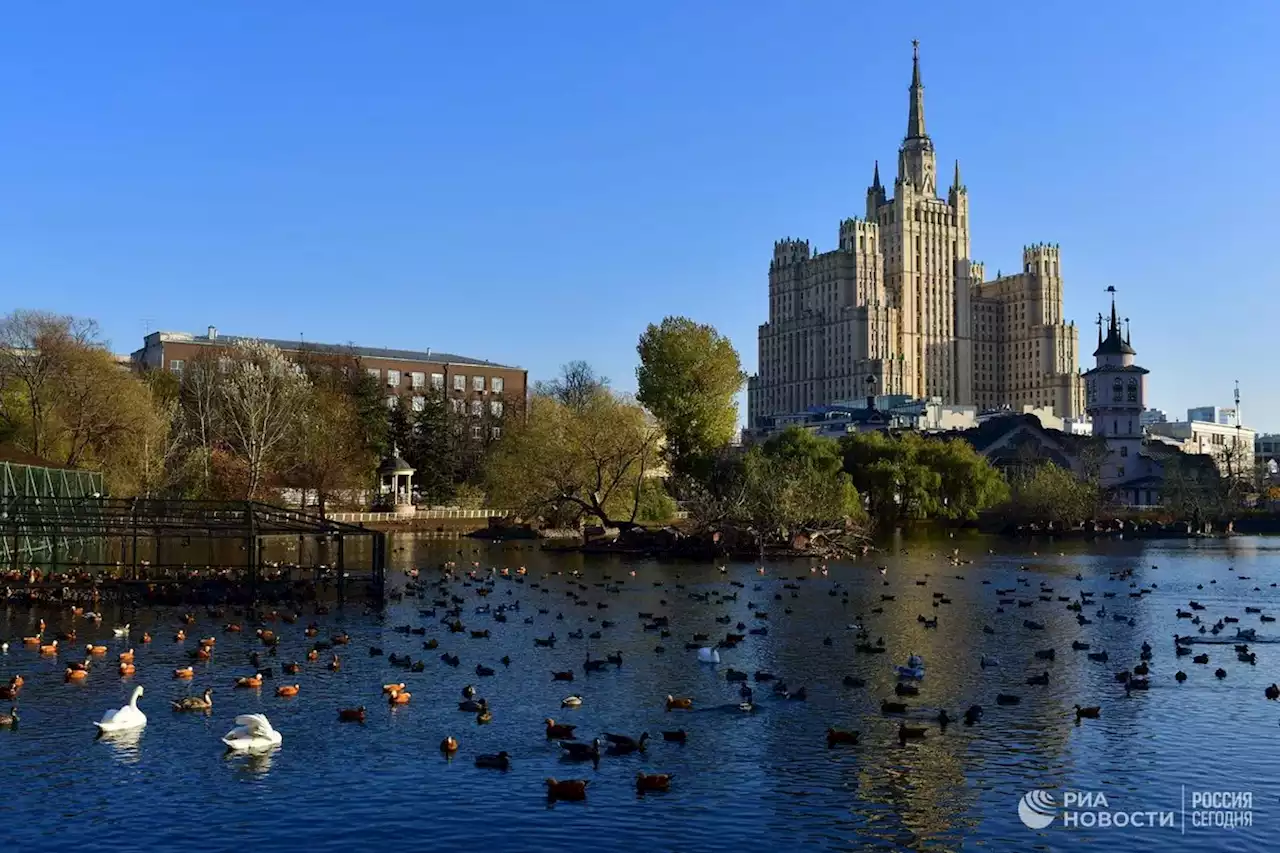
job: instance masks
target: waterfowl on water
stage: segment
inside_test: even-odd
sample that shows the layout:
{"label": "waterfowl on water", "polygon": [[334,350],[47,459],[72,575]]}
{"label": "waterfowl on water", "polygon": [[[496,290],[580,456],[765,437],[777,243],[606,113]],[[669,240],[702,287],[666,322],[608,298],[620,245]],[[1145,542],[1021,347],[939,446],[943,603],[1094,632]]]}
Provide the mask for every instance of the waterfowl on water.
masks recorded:
{"label": "waterfowl on water", "polygon": [[563,741],[559,744],[564,754],[562,757],[569,760],[580,761],[588,760],[598,762],[600,755],[600,740],[596,738],[589,744],[572,741]]}
{"label": "waterfowl on water", "polygon": [[475,671],[477,676],[482,677],[489,677],[494,675],[496,673],[494,669],[477,664]]}
{"label": "waterfowl on water", "polygon": [[880,709],[882,714],[905,714],[907,711],[907,705],[904,703],[882,701]]}
{"label": "waterfowl on water", "polygon": [[668,694],[665,701],[666,711],[677,710],[691,710],[693,706],[693,701],[691,698],[683,697],[678,698]]}
{"label": "waterfowl on water", "polygon": [[388,694],[394,691],[403,691],[406,687],[404,682],[399,683],[385,684],[381,687],[384,694]]}
{"label": "waterfowl on water", "polygon": [[297,695],[300,688],[300,684],[296,684],[292,685],[282,685],[278,686],[274,694],[279,697],[293,697]]}
{"label": "waterfowl on water", "polygon": [[623,755],[645,750],[645,745],[649,738],[648,732],[643,732],[637,739],[624,735],[605,733],[605,740],[611,744],[607,751],[612,755]]}
{"label": "waterfowl on water", "polygon": [[206,688],[202,696],[198,697],[194,696],[188,696],[176,701],[171,701],[172,710],[183,712],[194,711],[207,711],[211,709],[213,705],[212,700],[212,689]]}
{"label": "waterfowl on water", "polygon": [[927,729],[923,727],[909,727],[900,722],[898,730],[899,741],[903,743],[911,739],[922,739],[926,737],[927,733]]}
{"label": "waterfowl on water", "polygon": [[556,723],[552,718],[545,719],[545,730],[547,739],[571,739],[575,736],[574,732],[577,727],[575,725],[561,724]]}
{"label": "waterfowl on water", "polygon": [[848,731],[830,727],[826,732],[827,747],[831,748],[838,745],[857,745],[859,741],[860,732],[856,731]]}
{"label": "waterfowl on water", "polygon": [[488,707],[486,707],[479,711],[476,717],[476,723],[482,725],[491,722],[493,718],[491,711]]}
{"label": "waterfowl on water", "polygon": [[1215,677],[1219,679],[1224,679],[1228,673],[1223,669],[1219,668],[1215,670]]}
{"label": "waterfowl on water", "polygon": [[1075,708],[1075,713],[1077,720],[1086,718],[1091,719],[1096,719],[1100,717],[1101,708],[1098,706],[1083,707],[1076,703]]}
{"label": "waterfowl on water", "polygon": [[282,745],[282,734],[274,729],[263,714],[249,714],[235,717],[236,726],[221,739],[233,751],[246,752],[261,752]]}
{"label": "waterfowl on water", "polygon": [[465,712],[476,713],[481,712],[487,709],[487,700],[481,698],[478,700],[467,699],[458,704],[458,710]]}
{"label": "waterfowl on water", "polygon": [[586,799],[586,790],[589,780],[558,780],[554,778],[547,778],[545,782],[549,799],[569,801],[581,801]]}
{"label": "waterfowl on water", "polygon": [[1272,700],[1280,699],[1280,685],[1273,683],[1273,684],[1265,688],[1264,693],[1267,699]]}
{"label": "waterfowl on water", "polygon": [[510,765],[510,760],[507,751],[502,751],[495,754],[482,754],[477,756],[474,763],[477,768],[495,769],[505,771],[509,769]]}
{"label": "waterfowl on water", "polygon": [[94,723],[101,733],[106,733],[131,730],[145,727],[147,720],[146,716],[138,707],[138,700],[143,694],[144,688],[140,685],[134,688],[129,704],[118,709],[110,710],[105,713],[100,721]]}
{"label": "waterfowl on water", "polygon": [[340,722],[357,722],[364,723],[366,716],[366,710],[364,706],[360,706],[357,708],[343,709],[339,709],[338,714],[338,718]]}
{"label": "waterfowl on water", "polygon": [[178,668],[173,671],[173,677],[179,679],[190,679],[194,677],[194,671],[192,667],[188,666],[186,667]]}
{"label": "waterfowl on water", "polygon": [[406,691],[394,690],[388,694],[388,703],[392,705],[397,705],[408,704],[411,700],[412,694]]}
{"label": "waterfowl on water", "polygon": [[19,723],[19,715],[16,707],[10,707],[8,714],[0,714],[0,728],[11,728],[16,727]]}
{"label": "waterfowl on water", "polygon": [[328,669],[331,671],[337,671],[340,669],[341,665],[340,661],[337,655],[333,654],[332,658],[328,665]]}
{"label": "waterfowl on water", "polygon": [[440,742],[440,750],[444,753],[448,755],[455,753],[458,749],[458,742],[453,736],[447,736]]}
{"label": "waterfowl on water", "polygon": [[1049,675],[1048,671],[1044,671],[1041,675],[1033,676],[1026,679],[1026,684],[1032,686],[1047,686],[1049,683]]}
{"label": "waterfowl on water", "polygon": [[685,730],[681,729],[680,730],[668,731],[663,731],[662,734],[664,741],[669,742],[680,743],[682,744],[687,742],[687,734]]}
{"label": "waterfowl on water", "polygon": [[118,671],[121,676],[128,676],[132,675],[136,672],[136,668],[133,663],[125,661],[121,661],[118,666]]}
{"label": "waterfowl on water", "polygon": [[118,660],[122,663],[133,663],[135,659],[134,649],[129,649],[128,651],[119,653]]}
{"label": "waterfowl on water", "polygon": [[981,720],[984,712],[982,706],[978,705],[973,705],[966,710],[963,717],[965,725],[972,726]]}
{"label": "waterfowl on water", "polygon": [[572,682],[574,679],[574,673],[571,671],[558,672],[552,671],[553,681],[561,681]]}
{"label": "waterfowl on water", "polygon": [[1187,674],[1183,671],[1179,670],[1175,675],[1175,680],[1180,683],[1187,681]]}
{"label": "waterfowl on water", "polygon": [[58,641],[55,639],[52,643],[39,646],[39,653],[42,655],[56,655],[57,651]]}
{"label": "waterfowl on water", "polygon": [[262,674],[258,673],[252,676],[238,677],[235,682],[234,687],[239,688],[257,688],[262,686]]}
{"label": "waterfowl on water", "polygon": [[19,676],[13,676],[8,684],[0,687],[0,700],[8,701],[15,700],[21,688],[21,681]]}
{"label": "waterfowl on water", "polygon": [[578,707],[582,705],[583,701],[582,697],[578,695],[571,695],[562,699],[562,707]]}
{"label": "waterfowl on water", "polygon": [[307,660],[311,662],[317,661],[319,657],[319,653],[318,650],[313,648],[308,652],[307,656]]}
{"label": "waterfowl on water", "polygon": [[636,782],[637,792],[641,793],[652,792],[664,792],[670,789],[671,774],[647,774],[641,771],[637,773]]}

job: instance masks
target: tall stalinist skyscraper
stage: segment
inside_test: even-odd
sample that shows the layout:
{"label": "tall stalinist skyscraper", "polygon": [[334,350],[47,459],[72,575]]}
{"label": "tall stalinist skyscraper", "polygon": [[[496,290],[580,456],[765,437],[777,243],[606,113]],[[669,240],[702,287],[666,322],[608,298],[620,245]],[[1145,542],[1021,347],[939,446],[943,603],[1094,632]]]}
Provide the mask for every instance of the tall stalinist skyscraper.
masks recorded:
{"label": "tall stalinist skyscraper", "polygon": [[759,327],[759,372],[749,380],[749,419],[754,427],[761,417],[877,394],[901,394],[981,407],[1052,406],[1060,416],[1075,416],[1082,410],[1075,325],[1063,323],[1059,249],[1051,244],[1025,247],[1021,272],[986,282],[982,265],[970,259],[968,196],[957,160],[945,200],[938,196],[936,152],[926,127],[918,44],[914,44],[906,137],[900,146],[893,198],[888,197],[876,163],[863,217],[840,222],[838,248],[818,255],[806,240],[777,240],[769,271],[769,321]]}

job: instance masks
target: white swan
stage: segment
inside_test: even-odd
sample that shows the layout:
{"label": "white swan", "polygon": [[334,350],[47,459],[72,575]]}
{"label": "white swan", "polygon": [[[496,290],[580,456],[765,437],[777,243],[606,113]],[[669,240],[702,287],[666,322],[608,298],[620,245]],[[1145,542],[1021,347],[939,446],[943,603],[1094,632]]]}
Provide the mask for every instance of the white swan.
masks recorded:
{"label": "white swan", "polygon": [[282,742],[282,734],[273,729],[265,716],[261,714],[249,714],[235,717],[236,726],[221,741],[234,751],[249,752],[263,751],[279,746]]}
{"label": "white swan", "polygon": [[147,717],[137,706],[138,699],[143,695],[143,688],[140,684],[134,690],[129,704],[119,709],[107,711],[103,716],[102,720],[95,723],[101,733],[114,732],[143,728],[147,722]]}
{"label": "white swan", "polygon": [[720,664],[720,657],[717,649],[710,647],[703,647],[698,650],[698,658],[699,662]]}
{"label": "white swan", "polygon": [[562,701],[562,707],[577,707],[581,706],[583,701],[581,696],[575,695],[566,696]]}
{"label": "white swan", "polygon": [[131,625],[127,623],[122,626],[113,628],[113,635],[117,638],[124,638],[128,636]]}

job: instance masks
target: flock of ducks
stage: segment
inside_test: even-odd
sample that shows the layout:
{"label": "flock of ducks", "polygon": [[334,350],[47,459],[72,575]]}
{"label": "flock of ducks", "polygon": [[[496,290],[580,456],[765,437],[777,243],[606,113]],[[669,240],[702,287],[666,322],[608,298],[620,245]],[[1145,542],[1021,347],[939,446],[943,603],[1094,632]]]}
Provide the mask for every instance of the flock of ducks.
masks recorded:
{"label": "flock of ducks", "polygon": [[[510,619],[522,617],[527,625],[536,621],[516,599],[494,606],[488,600],[505,581],[507,597],[514,599],[516,586],[528,584],[529,593],[565,595],[575,607],[608,608],[607,601],[586,595],[593,590],[578,574],[552,573],[533,581],[523,569],[459,570],[455,563],[445,563],[433,582],[411,569],[404,589],[393,591],[392,599],[415,598],[432,605],[419,607],[420,617],[437,619],[449,634],[485,640]],[[970,704],[957,720],[945,709],[913,708],[906,700],[919,697],[926,675],[924,658],[913,654],[893,669],[897,679],[893,697],[881,700],[880,714],[896,719],[899,745],[928,738],[932,721],[942,733],[952,723],[976,726],[986,713],[983,704]],[[1081,628],[1109,618],[1134,625],[1133,616],[1111,611],[1093,592],[1082,587],[1066,596],[1042,579],[1036,588],[1028,578],[1017,577],[1012,587],[995,589],[995,614],[1028,611],[1038,613],[1054,601],[1065,606]],[[244,613],[222,624],[224,634],[241,634],[250,623],[261,648],[248,656],[254,672],[232,679],[232,690],[259,690],[274,674],[273,658],[278,658],[282,637],[304,618],[295,610]],[[608,732],[580,739],[577,725],[547,717],[542,725],[545,740],[558,743],[561,760],[567,764],[590,762],[598,770],[602,757],[646,753],[651,737],[648,731],[631,734]],[[1210,623],[1200,616],[1208,607],[1193,600],[1175,614],[1197,628],[1195,633],[1174,636],[1174,658],[1190,657],[1197,666],[1211,663],[1208,653],[1195,654],[1192,646],[1231,630],[1236,661],[1256,666],[1257,628],[1238,628],[1239,617],[1226,614]],[[685,644],[700,663],[718,667],[722,653],[769,631],[767,598],[746,603],[757,624],[749,629],[741,620],[721,638],[695,632]],[[234,727],[220,740],[232,752],[262,752],[281,748],[283,737],[262,713],[236,715]],[[806,687],[789,688],[779,676],[761,670],[751,674],[728,667],[723,680],[739,684],[739,702],[731,709],[750,714],[758,710],[752,686],[768,685],[777,701],[806,701]],[[335,649],[348,647],[352,637],[341,631],[320,639],[320,625],[314,620],[299,632],[307,645],[306,660],[336,672],[345,664]],[[59,656],[62,643],[77,643],[75,620],[101,625],[102,615],[71,608],[72,627],[46,640],[47,624],[40,618],[36,635],[22,638],[22,646],[41,656]],[[139,706],[145,688],[138,684],[126,706],[108,711],[94,724],[102,736],[144,728],[149,720]],[[1137,663],[1114,674],[1127,697],[1150,688],[1154,652],[1145,641],[1137,652]],[[878,605],[845,627],[856,634],[855,654],[879,655],[888,652],[883,638],[873,639],[864,625],[897,596],[883,592]],[[653,582],[655,587],[671,586],[708,607],[735,604],[747,585],[734,579],[724,588],[688,592],[678,580]],[[106,645],[91,643],[64,666],[66,682],[83,681],[109,651]],[[192,663],[172,670],[172,680],[188,683],[196,676],[196,665],[213,661],[216,636],[198,637],[188,656]],[[493,706],[470,683],[462,688],[458,711],[474,715],[477,725],[493,721]],[[584,800],[590,779],[545,778],[546,793],[551,800]],[[652,653],[664,655],[671,632],[670,617],[652,612],[639,612],[642,630],[659,638]],[[0,689],[0,699],[12,703],[8,714],[0,714],[0,729],[19,726],[18,701],[26,680],[15,674]],[[169,702],[173,713],[212,713],[214,690],[208,686],[200,693],[180,696]],[[1032,662],[1041,671],[1024,679],[1027,687],[1047,687],[1052,681],[1051,668],[1059,653],[1056,646],[1034,651]],[[427,661],[371,646],[367,653],[409,673],[424,673]],[[672,774],[637,772],[634,785],[639,794],[669,791]],[[858,747],[862,732],[832,724],[825,731],[827,748]],[[414,695],[403,680],[382,685],[382,701],[391,707],[410,704]],[[581,667],[584,676],[623,667],[621,652],[594,659],[587,653]],[[569,637],[598,639],[617,622],[591,615],[585,626],[567,633]],[[513,763],[509,751],[474,755],[475,767],[506,772]],[[1140,587],[1131,569],[1111,573],[1109,581],[1129,581],[1128,599],[1141,599],[1157,588],[1155,583]],[[933,615],[916,617],[922,631],[937,630],[941,608],[951,601],[944,592],[932,592]],[[1107,664],[1112,655],[1081,638],[1071,642],[1072,653],[1085,652],[1090,661]],[[798,597],[805,574],[787,577],[773,596],[775,603]],[[365,704],[335,709],[338,723],[364,724],[368,714]],[[422,637],[423,650],[439,650],[440,637],[425,638],[427,627],[405,625],[394,628],[396,634]],[[982,627],[985,635],[1019,630],[1029,634],[1045,630],[1045,623],[1025,617],[1017,627]],[[145,646],[154,639],[125,623],[111,629],[113,639],[125,644],[135,637]],[[120,651],[115,669],[124,680],[137,674],[135,649]],[[695,698],[667,694],[661,704],[668,714],[694,710]],[[488,617],[493,627],[469,631],[462,623],[463,609],[470,602],[475,616]],[[1074,723],[1101,718],[1102,705],[1074,704]],[[301,695],[302,681],[277,685],[273,693],[284,700]],[[181,644],[198,619],[189,611],[171,637]],[[448,734],[438,745],[442,755],[452,759],[462,749],[457,738]],[[991,698],[997,707],[1020,706],[1022,694],[999,692]],[[662,741],[682,745],[690,737],[683,727],[662,730]],[[607,595],[620,592],[622,585],[607,574],[594,584]],[[984,653],[977,662],[979,673],[1001,669],[1000,659]],[[560,699],[560,709],[579,709],[586,701],[579,692]],[[533,640],[535,649],[554,649],[558,641],[554,631]],[[576,670],[548,670],[552,682],[575,682]],[[838,582],[826,590],[848,607],[850,591]],[[444,651],[438,657],[444,668],[460,667],[460,656]],[[301,674],[306,666],[296,659],[280,666],[284,674]],[[474,672],[479,680],[493,676],[497,669],[477,662]],[[1257,607],[1246,607],[1245,615],[1256,615],[1262,624],[1275,620]],[[843,677],[844,688],[865,688],[866,681],[851,675]],[[1280,700],[1280,685],[1272,684],[1264,692],[1267,700]],[[224,610],[207,609],[208,619],[228,619]],[[1102,601],[1118,598],[1118,589],[1102,592]],[[1189,675],[1180,669],[1171,677],[1180,685]],[[884,586],[889,586],[887,566],[878,568]],[[537,615],[550,618],[550,606],[537,607]],[[827,573],[825,567],[813,566],[808,574]],[[727,625],[733,621],[727,613],[715,621]],[[1220,680],[1228,677],[1221,665],[1214,674]],[[752,593],[766,592],[762,584],[755,584]],[[914,584],[928,586],[929,574]],[[315,607],[317,617],[329,612],[323,607]],[[565,621],[563,611],[553,621]],[[500,664],[511,666],[509,655]],[[951,565],[964,563],[953,556]]]}

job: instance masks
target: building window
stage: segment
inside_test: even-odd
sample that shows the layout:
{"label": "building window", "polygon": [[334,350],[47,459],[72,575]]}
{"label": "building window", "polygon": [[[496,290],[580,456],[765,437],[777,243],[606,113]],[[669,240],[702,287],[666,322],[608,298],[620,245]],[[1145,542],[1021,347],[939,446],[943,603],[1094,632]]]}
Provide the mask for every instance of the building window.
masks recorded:
{"label": "building window", "polygon": [[481,400],[472,400],[470,408],[470,414],[473,416],[480,416],[483,412]]}
{"label": "building window", "polygon": [[483,392],[485,389],[485,380],[483,376],[472,376],[473,390],[477,392]]}
{"label": "building window", "polygon": [[1120,453],[1120,457],[1128,457],[1128,446],[1121,446]]}
{"label": "building window", "polygon": [[491,437],[495,440],[500,439],[501,435],[501,428],[496,426],[491,428]]}
{"label": "building window", "polygon": [[1119,378],[1115,378],[1113,385],[1113,392],[1112,397],[1113,401],[1118,403],[1123,401],[1123,381]]}
{"label": "building window", "polygon": [[501,417],[503,413],[504,405],[502,401],[495,400],[490,402],[490,412],[495,417]]}
{"label": "building window", "polygon": [[371,377],[377,380],[381,378],[381,373],[379,369],[375,368],[366,368],[366,373]]}
{"label": "building window", "polygon": [[457,414],[463,414],[465,411],[465,403],[463,400],[456,398],[451,398],[450,402],[454,413]]}
{"label": "building window", "polygon": [[431,384],[434,389],[443,390],[445,386],[444,379],[444,375],[440,373],[431,373]]}
{"label": "building window", "polygon": [[474,440],[478,440],[482,439],[483,435],[483,431],[481,426],[477,425],[472,427],[472,437]]}
{"label": "building window", "polygon": [[498,394],[503,393],[504,387],[504,379],[501,377],[491,377],[490,382],[490,386],[493,393]]}
{"label": "building window", "polygon": [[1138,383],[1136,378],[1129,378],[1127,385],[1127,402],[1138,402]]}
{"label": "building window", "polygon": [[184,367],[184,360],[175,359],[170,361],[170,370],[175,373],[181,374]]}
{"label": "building window", "polygon": [[395,409],[398,402],[398,398],[394,395],[390,395],[385,398],[385,402],[388,409]]}
{"label": "building window", "polygon": [[412,397],[412,410],[415,412],[421,412],[425,410],[426,398],[420,395]]}
{"label": "building window", "polygon": [[1124,466],[1117,466],[1116,472],[1117,476],[1121,478],[1125,476],[1125,470]]}
{"label": "building window", "polygon": [[421,389],[425,387],[425,374],[421,372],[413,372],[410,374],[411,382],[411,387],[414,389]]}
{"label": "building window", "polygon": [[400,379],[401,375],[399,370],[389,369],[386,372],[386,384],[390,387],[398,387],[400,384]]}
{"label": "building window", "polygon": [[463,375],[455,375],[453,386],[455,391],[464,392],[466,389],[466,377]]}

